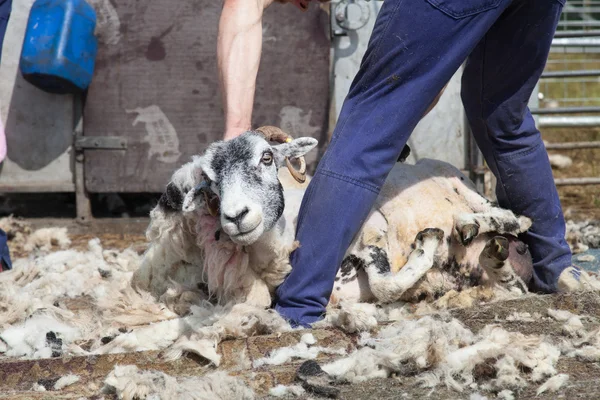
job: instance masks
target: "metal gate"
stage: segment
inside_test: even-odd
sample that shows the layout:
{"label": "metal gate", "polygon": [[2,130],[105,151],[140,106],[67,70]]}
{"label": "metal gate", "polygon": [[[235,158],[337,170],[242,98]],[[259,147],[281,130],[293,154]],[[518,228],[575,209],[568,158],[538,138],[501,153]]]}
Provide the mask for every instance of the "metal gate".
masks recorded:
{"label": "metal gate", "polygon": [[[568,0],[564,7],[546,68],[538,85],[538,93],[539,107],[531,111],[537,116],[539,127],[568,127],[575,128],[600,126],[600,0]],[[547,143],[546,148],[550,150],[563,150],[600,148],[600,141],[587,141],[585,142]],[[581,177],[555,179],[557,185],[579,185],[600,184],[600,177]]]}

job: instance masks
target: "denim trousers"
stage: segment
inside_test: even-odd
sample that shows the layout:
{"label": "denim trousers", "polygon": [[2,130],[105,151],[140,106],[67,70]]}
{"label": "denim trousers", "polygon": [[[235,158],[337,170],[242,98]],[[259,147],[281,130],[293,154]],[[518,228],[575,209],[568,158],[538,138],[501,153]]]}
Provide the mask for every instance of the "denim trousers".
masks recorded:
{"label": "denim trousers", "polygon": [[306,191],[299,214],[296,236],[301,246],[291,254],[292,271],[276,292],[275,309],[293,324],[306,326],[323,318],[333,287],[334,279],[346,251],[368,215],[383,184],[413,130],[432,101],[465,61],[461,96],[474,137],[497,181],[497,197],[500,206],[533,219],[533,226],[522,238],[529,247],[534,263],[533,291],[555,292],[558,276],[571,263],[571,252],[565,240],[565,222],[546,150],[527,103],[545,66],[553,37],[564,4],[563,0],[385,0],[378,16],[364,57],[344,103],[329,145]]}
{"label": "denim trousers", "polygon": [[12,0],[0,0],[0,60],[1,58],[2,50],[4,38],[9,19],[11,11],[12,4]]}

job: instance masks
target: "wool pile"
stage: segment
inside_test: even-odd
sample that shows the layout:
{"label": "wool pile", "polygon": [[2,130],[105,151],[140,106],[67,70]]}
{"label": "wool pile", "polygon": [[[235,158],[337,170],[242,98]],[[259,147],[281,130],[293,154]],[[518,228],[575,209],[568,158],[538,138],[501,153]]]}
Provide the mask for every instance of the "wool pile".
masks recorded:
{"label": "wool pile", "polygon": [[[380,330],[378,334],[363,333],[360,338],[358,350],[346,357],[325,365],[321,368],[336,381],[354,383],[377,378],[386,378],[392,376],[417,376],[422,385],[432,387],[442,384],[458,391],[477,388],[483,379],[486,390],[520,389],[531,383],[539,383],[556,374],[555,366],[561,351],[554,345],[535,335],[529,336],[516,332],[509,332],[496,325],[488,325],[475,334],[456,319],[443,314],[439,314],[411,320],[398,321]],[[484,365],[494,370],[493,377],[483,375]],[[521,371],[526,369],[530,371],[527,375]]]}
{"label": "wool pile", "polygon": [[116,394],[118,398],[123,400],[146,399],[215,400],[228,400],[232,399],[251,400],[255,398],[254,392],[241,380],[230,376],[223,372],[215,372],[199,377],[182,377],[176,378],[159,371],[149,371],[141,370],[132,364],[124,366],[116,366],[107,377],[102,391],[106,394]]}
{"label": "wool pile", "polygon": [[600,221],[594,221],[590,220],[577,222],[569,219],[566,226],[566,239],[574,253],[580,253],[586,251],[591,248],[594,249],[600,248]]}
{"label": "wool pile", "polygon": [[66,356],[167,349],[169,358],[177,358],[185,351],[193,351],[217,363],[216,344],[221,340],[290,329],[288,324],[273,311],[246,306],[242,304],[216,305],[208,302],[204,292],[170,282],[165,293],[158,299],[145,292],[133,289],[130,284],[133,273],[140,265],[142,255],[131,249],[121,251],[104,249],[99,239],[90,239],[87,250],[81,251],[66,248],[70,242],[64,229],[49,228],[33,231],[14,220],[8,221],[19,229],[15,234],[5,219],[4,224],[12,238],[35,247],[27,258],[14,259],[12,270],[0,274],[0,358],[34,359]]}

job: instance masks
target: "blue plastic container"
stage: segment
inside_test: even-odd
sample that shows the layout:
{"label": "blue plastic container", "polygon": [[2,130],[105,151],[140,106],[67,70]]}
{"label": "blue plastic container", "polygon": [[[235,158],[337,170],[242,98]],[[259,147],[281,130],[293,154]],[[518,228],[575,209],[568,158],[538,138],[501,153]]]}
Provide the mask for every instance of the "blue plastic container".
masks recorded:
{"label": "blue plastic container", "polygon": [[98,46],[94,32],[96,24],[96,14],[93,8],[84,0],[37,0],[31,8],[22,49],[20,64],[20,70],[25,80],[46,92],[55,93],[73,93],[85,90],[91,82],[93,75]]}

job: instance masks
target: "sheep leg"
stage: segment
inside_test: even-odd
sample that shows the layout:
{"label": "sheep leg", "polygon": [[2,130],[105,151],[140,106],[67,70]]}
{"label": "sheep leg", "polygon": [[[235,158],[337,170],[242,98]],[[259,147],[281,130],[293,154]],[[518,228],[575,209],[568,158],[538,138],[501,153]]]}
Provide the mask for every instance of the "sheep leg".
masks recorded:
{"label": "sheep leg", "polygon": [[488,241],[481,253],[479,259],[480,266],[485,270],[491,283],[496,283],[509,289],[516,288],[523,292],[527,292],[527,286],[514,270],[509,259],[509,240],[501,236],[496,236]]}
{"label": "sheep leg", "polygon": [[432,268],[436,251],[443,240],[444,234],[442,230],[430,228],[422,231],[417,234],[414,244],[414,249],[411,253],[406,264],[395,274],[391,273],[390,265],[385,251],[378,247],[374,246],[370,246],[367,250],[367,254],[365,258],[365,270],[368,276],[369,286],[374,296],[381,302],[387,303],[399,300],[402,295],[422,278],[426,272]]}
{"label": "sheep leg", "polygon": [[532,220],[524,216],[516,216],[512,211],[496,207],[492,207],[489,211],[483,213],[463,214],[455,216],[455,230],[461,243],[466,246],[475,238],[480,234],[494,232],[500,234],[507,234],[515,236],[526,231],[531,227]]}
{"label": "sheep leg", "polygon": [[263,280],[253,271],[248,272],[248,282],[247,293],[243,303],[254,306],[259,307],[271,307],[272,300],[269,288],[264,280]]}

